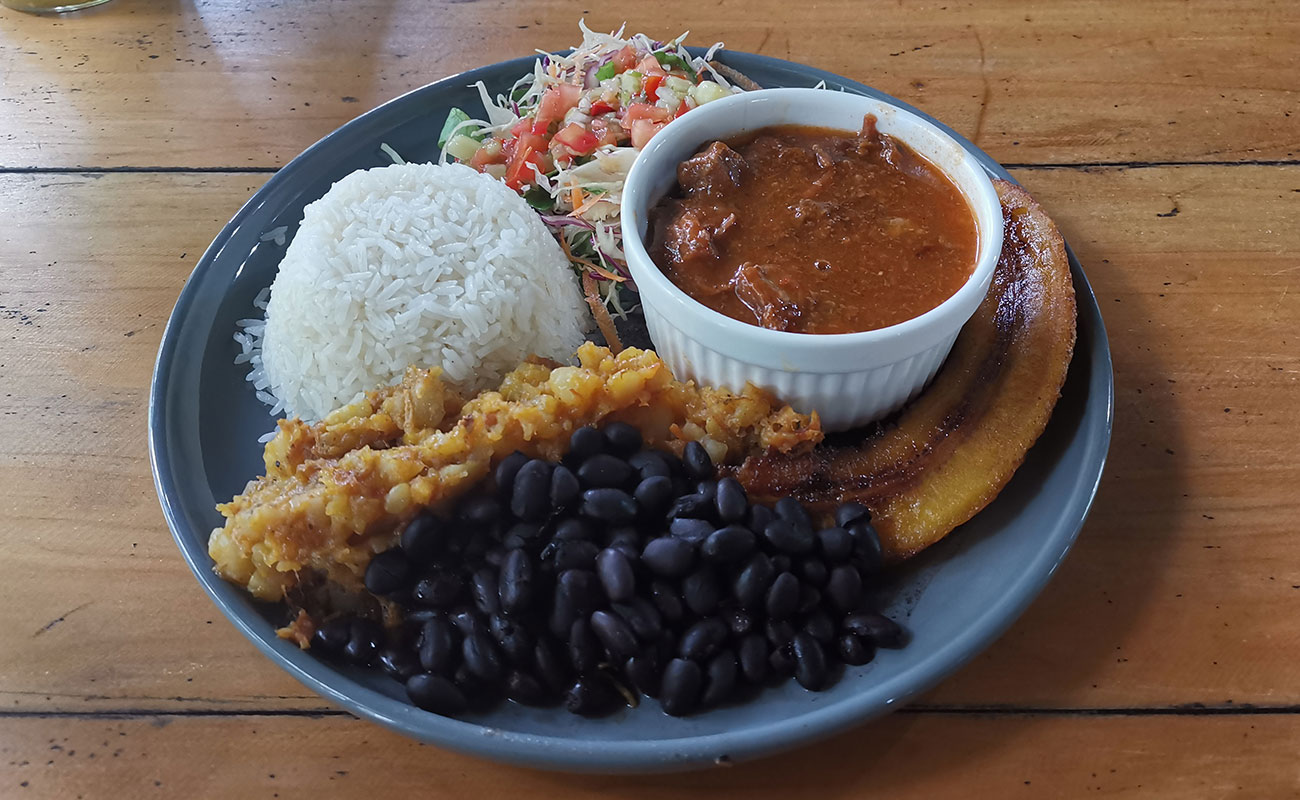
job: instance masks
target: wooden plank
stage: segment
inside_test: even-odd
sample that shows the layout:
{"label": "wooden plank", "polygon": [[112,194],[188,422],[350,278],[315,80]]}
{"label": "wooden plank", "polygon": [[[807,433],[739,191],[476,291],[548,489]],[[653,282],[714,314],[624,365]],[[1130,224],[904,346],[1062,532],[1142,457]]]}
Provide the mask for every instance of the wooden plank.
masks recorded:
{"label": "wooden plank", "polygon": [[[1300,638],[1293,623],[1300,582],[1294,421],[1300,411],[1294,331],[1299,318],[1300,168],[1190,167],[1174,169],[1037,170],[1018,173],[1060,221],[1099,292],[1116,357],[1116,436],[1097,508],[1078,545],[1042,598],[1000,643],[926,699],[934,704],[1047,707],[1171,706],[1185,703],[1287,705],[1300,703]],[[104,174],[0,176],[0,214],[27,222],[0,230],[0,382],[5,398],[0,414],[0,530],[5,531],[7,603],[0,604],[0,709],[62,710],[316,708],[325,706],[260,656],[217,614],[182,563],[158,513],[145,452],[146,389],[162,326],[196,255],[263,177],[240,175]]]}
{"label": "wooden plank", "polygon": [[1256,3],[1250,12],[1211,0],[1045,4],[933,0],[864,6],[852,0],[821,2],[815,14],[788,14],[787,4],[763,0],[736,11],[719,0],[670,0],[645,7],[587,5],[570,0],[476,3],[412,0],[317,0],[307,10],[294,3],[114,3],[74,16],[53,19],[6,12],[0,32],[0,71],[6,88],[0,100],[0,166],[278,166],[335,127],[374,105],[443,76],[494,61],[574,44],[579,18],[608,31],[626,19],[630,29],[667,37],[691,27],[693,43],[726,42],[730,47],[810,64],[875,85],[940,117],[1003,161],[1012,163],[1296,159],[1300,18],[1287,0]]}
{"label": "wooden plank", "polygon": [[443,798],[495,797],[638,798],[708,798],[731,795],[792,800],[877,796],[903,799],[943,797],[984,798],[1099,797],[1108,798],[1281,798],[1300,793],[1300,774],[1294,758],[1300,723],[1296,716],[1069,717],[908,715],[903,713],[822,744],[749,764],[681,775],[622,777],[562,775],[495,765],[417,743],[348,717],[196,717],[140,719],[64,718],[0,719],[0,794],[30,799],[102,796],[103,786],[114,786],[134,797],[372,797],[379,786],[386,793]]}

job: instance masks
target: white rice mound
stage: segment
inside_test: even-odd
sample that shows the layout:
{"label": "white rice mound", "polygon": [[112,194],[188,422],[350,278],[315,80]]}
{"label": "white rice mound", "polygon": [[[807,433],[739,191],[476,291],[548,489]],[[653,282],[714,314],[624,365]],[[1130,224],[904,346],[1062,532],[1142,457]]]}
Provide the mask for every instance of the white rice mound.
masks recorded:
{"label": "white rice mound", "polygon": [[403,164],[355,172],[337,182],[323,198],[306,207],[300,227],[287,249],[264,305],[266,319],[240,320],[238,363],[251,363],[249,379],[272,410],[314,422],[369,390],[398,381],[408,365],[443,368],[445,380],[472,394],[498,384],[502,376],[531,354],[567,362],[584,339],[590,318],[567,259],[542,221],[521,197],[499,181],[463,165]]}

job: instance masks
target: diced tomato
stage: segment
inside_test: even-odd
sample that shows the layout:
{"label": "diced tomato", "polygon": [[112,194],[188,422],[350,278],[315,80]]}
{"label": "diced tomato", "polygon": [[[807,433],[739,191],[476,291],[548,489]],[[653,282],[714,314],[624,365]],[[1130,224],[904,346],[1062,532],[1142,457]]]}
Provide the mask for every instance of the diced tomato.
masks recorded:
{"label": "diced tomato", "polygon": [[597,101],[592,104],[589,114],[594,117],[614,111],[615,107],[606,103],[603,101]]}
{"label": "diced tomato", "polygon": [[532,164],[543,165],[542,156],[546,147],[546,143],[543,137],[533,134],[525,134],[515,141],[510,153],[506,173],[506,184],[517,191],[524,185],[533,181],[534,174],[528,165]]}
{"label": "diced tomato", "polygon": [[636,54],[634,49],[630,46],[626,46],[613,56],[613,59],[617,72],[623,72],[633,67],[636,63]]}
{"label": "diced tomato", "polygon": [[547,132],[551,123],[560,121],[567,111],[577,105],[582,93],[582,87],[572,84],[558,84],[547,89],[543,94],[532,124],[532,133],[543,137]]}
{"label": "diced tomato", "polygon": [[655,75],[664,76],[666,73],[662,66],[653,55],[648,55],[637,64],[636,69],[645,76]]}
{"label": "diced tomato", "polygon": [[656,92],[665,79],[664,75],[647,75],[643,82],[643,86],[644,92],[648,100],[652,103],[656,98]]}
{"label": "diced tomato", "polygon": [[477,170],[482,171],[484,167],[490,164],[504,164],[506,161],[506,156],[501,148],[496,148],[492,150],[481,145],[470,160],[469,165]]}
{"label": "diced tomato", "polygon": [[684,101],[680,103],[677,111],[673,118],[675,119],[680,117],[692,108],[687,102]]}
{"label": "diced tomato", "polygon": [[642,118],[632,123],[631,130],[631,138],[633,146],[638,149],[642,148],[660,129],[664,127],[665,123],[661,122],[656,122]]}
{"label": "diced tomato", "polygon": [[574,122],[568,124],[555,135],[553,142],[560,144],[574,155],[585,155],[591,153],[599,143],[599,138],[593,133],[580,124]]}
{"label": "diced tomato", "polygon": [[610,145],[619,146],[627,137],[627,133],[624,129],[616,120],[600,118],[591,121],[591,132],[599,138],[599,145]]}
{"label": "diced tomato", "polygon": [[623,118],[624,126],[630,126],[641,120],[648,120],[656,122],[667,122],[670,118],[670,112],[662,107],[646,103],[630,103]]}

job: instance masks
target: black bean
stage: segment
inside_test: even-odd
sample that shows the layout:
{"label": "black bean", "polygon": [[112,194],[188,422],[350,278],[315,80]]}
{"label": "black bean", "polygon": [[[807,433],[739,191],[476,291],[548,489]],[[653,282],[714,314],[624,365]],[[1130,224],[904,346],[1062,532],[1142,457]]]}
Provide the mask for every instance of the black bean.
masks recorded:
{"label": "black bean", "polygon": [[670,623],[674,623],[680,621],[684,615],[685,610],[680,598],[672,585],[662,581],[653,581],[651,585],[651,600],[664,619]]}
{"label": "black bean", "polygon": [[460,592],[464,587],[464,581],[454,572],[449,572],[445,570],[435,570],[425,577],[416,581],[415,588],[412,592],[412,597],[421,605],[432,607],[432,609],[448,609],[456,604],[460,597]]}
{"label": "black bean", "polygon": [[554,540],[547,549],[550,554],[546,555],[557,572],[575,569],[590,569],[594,567],[596,557],[600,550],[599,546],[592,541],[563,539],[565,540]]}
{"label": "black bean", "polygon": [[794,637],[791,647],[795,662],[795,679],[804,688],[813,691],[819,691],[827,687],[828,671],[825,655],[821,645],[809,633],[801,632]]}
{"label": "black bean", "polygon": [[593,571],[582,569],[570,569],[561,573],[557,581],[558,588],[564,592],[575,613],[580,616],[585,616],[604,604],[605,599],[597,577]]}
{"label": "black bean", "polygon": [[658,451],[650,450],[642,450],[627,458],[628,465],[636,470],[642,481],[651,477],[658,477],[671,478],[672,471],[667,460]]}
{"label": "black bean", "polygon": [[585,460],[577,470],[577,477],[585,488],[621,488],[629,484],[635,476],[633,468],[620,458],[610,454],[597,454]]}
{"label": "black bean", "polygon": [[827,561],[836,564],[846,561],[854,549],[854,537],[844,527],[832,527],[820,530],[817,535],[821,552]]}
{"label": "black bean", "polygon": [[401,548],[416,565],[426,565],[445,550],[444,532],[441,521],[427,509],[416,515],[403,529],[400,539]]}
{"label": "black bean", "polygon": [[533,663],[536,673],[551,691],[557,693],[562,692],[568,684],[571,673],[569,663],[559,647],[550,639],[540,638],[534,646]]}
{"label": "black bean", "polygon": [[808,557],[798,561],[797,568],[800,576],[805,583],[814,587],[824,586],[829,576],[829,570],[825,562],[814,557]]}
{"label": "black bean", "polygon": [[561,464],[556,466],[552,472],[549,498],[552,508],[558,511],[570,509],[576,504],[582,488],[578,478],[568,467]]}
{"label": "black bean", "polygon": [[639,508],[635,499],[624,490],[613,488],[588,489],[583,493],[580,509],[583,516],[602,522],[615,525],[628,524],[636,519]]}
{"label": "black bean", "polygon": [[731,563],[743,559],[753,551],[756,541],[754,534],[747,528],[733,524],[712,532],[702,544],[701,551],[705,558],[716,563]]}
{"label": "black bean", "polygon": [[702,661],[709,658],[721,647],[728,634],[727,626],[717,617],[708,617],[698,621],[689,627],[682,636],[678,648],[679,657]]}
{"label": "black bean", "polygon": [[622,697],[609,681],[601,675],[581,677],[570,686],[565,695],[565,708],[572,713],[585,716],[598,716],[612,712],[622,702]]}
{"label": "black bean", "polygon": [[764,601],[769,587],[776,574],[770,559],[764,554],[760,552],[750,557],[745,566],[737,576],[733,585],[735,595],[743,607],[754,608]]}
{"label": "black bean", "polygon": [[787,554],[779,553],[772,556],[772,563],[774,570],[778,573],[783,572],[792,571],[794,567],[794,560]]}
{"label": "black bean", "polygon": [[748,498],[744,488],[735,478],[727,477],[718,482],[715,501],[718,515],[721,521],[725,523],[739,523],[744,521],[747,517],[749,506]]}
{"label": "black bean", "polygon": [[802,531],[810,535],[815,531],[812,520],[806,509],[794,498],[787,497],[779,500],[774,504],[773,509],[777,517],[793,524]]}
{"label": "black bean", "polygon": [[483,560],[489,565],[499,570],[504,563],[509,552],[507,548],[503,546],[498,546],[487,551],[483,556]]}
{"label": "black bean", "polygon": [[637,637],[645,641],[651,641],[659,637],[663,630],[663,621],[661,613],[653,603],[643,597],[633,597],[630,603],[614,603],[613,608],[631,627]]}
{"label": "black bean", "polygon": [[568,456],[574,463],[579,463],[590,457],[603,452],[606,446],[605,437],[595,427],[587,426],[575,430],[570,438]]}
{"label": "black bean", "polygon": [[754,619],[750,612],[743,608],[734,607],[723,610],[721,616],[733,636],[740,637],[750,632],[754,626]]}
{"label": "black bean", "polygon": [[591,540],[595,538],[596,531],[590,523],[580,518],[569,518],[558,523],[552,538],[555,540],[566,541]]}
{"label": "black bean", "polygon": [[883,563],[883,551],[877,530],[868,522],[860,522],[853,525],[848,531],[854,536],[854,554],[859,567],[864,574],[872,574],[878,571]]}
{"label": "black bean", "polygon": [[770,645],[775,648],[784,646],[790,642],[798,632],[791,621],[787,619],[777,620],[769,619],[765,624],[764,629],[765,635]]}
{"label": "black bean", "polygon": [[318,647],[325,652],[331,654],[337,654],[346,646],[350,637],[350,618],[339,616],[326,621],[316,629],[313,635],[312,643],[313,647]]}
{"label": "black bean", "polygon": [[461,663],[455,670],[450,679],[471,702],[478,701],[484,701],[489,702],[495,699],[493,692],[494,687],[492,683],[485,681],[470,670],[465,664]]}
{"label": "black bean", "polygon": [[795,669],[795,662],[791,646],[787,644],[772,649],[768,658],[768,666],[773,677],[784,678],[791,676]]}
{"label": "black bean", "polygon": [[704,707],[716,707],[730,698],[736,686],[738,674],[738,667],[735,653],[724,649],[709,660],[705,668],[705,686],[700,700]]}
{"label": "black bean", "polygon": [[856,568],[848,565],[842,564],[832,569],[826,588],[826,592],[834,604],[843,612],[851,611],[857,608],[861,602],[862,596],[862,579]]}
{"label": "black bean", "polygon": [[353,664],[362,665],[369,665],[374,661],[384,637],[383,630],[378,624],[371,620],[363,618],[352,619],[349,629],[349,639],[343,650],[344,657]]}
{"label": "black bean", "polygon": [[649,519],[662,517],[669,509],[673,501],[673,487],[671,479],[666,476],[652,475],[641,480],[634,492],[634,496],[645,516]]}
{"label": "black bean", "polygon": [[841,624],[845,631],[862,637],[874,643],[877,647],[890,648],[898,648],[904,646],[905,634],[903,628],[892,620],[878,613],[860,611],[846,616]]}
{"label": "black bean", "polygon": [[616,421],[604,426],[603,433],[610,451],[623,456],[630,456],[641,449],[643,442],[642,434],[638,428],[625,422]]}
{"label": "black bean", "polygon": [[798,610],[799,613],[807,613],[821,605],[823,597],[820,591],[816,588],[804,582],[800,588],[800,596]]}
{"label": "black bean", "polygon": [[508,613],[520,613],[528,609],[532,603],[534,579],[534,569],[531,556],[523,550],[511,550],[502,566],[499,582],[500,606]]}
{"label": "black bean", "polygon": [[437,617],[445,617],[444,611],[430,608],[408,608],[403,610],[402,621],[410,626],[417,631],[427,620]]}
{"label": "black bean", "polygon": [[764,637],[758,634],[753,633],[743,636],[737,648],[737,655],[741,672],[745,679],[754,684],[760,684],[765,680],[770,669],[768,658],[769,654],[769,647]]}
{"label": "black bean", "polygon": [[660,688],[660,704],[665,713],[674,716],[683,716],[696,709],[704,682],[703,671],[698,664],[690,660],[678,658],[670,661],[665,668]]}
{"label": "black bean", "polygon": [[409,650],[402,648],[388,647],[381,650],[378,655],[377,660],[380,667],[387,675],[403,683],[413,675],[421,672],[421,666],[417,657]]}
{"label": "black bean", "polygon": [[817,641],[822,644],[829,644],[835,637],[836,630],[834,621],[825,609],[818,609],[807,615],[802,628]]}
{"label": "black bean", "polygon": [[443,715],[453,715],[461,713],[469,706],[465,696],[457,686],[449,680],[438,675],[423,673],[413,676],[405,682],[408,696],[415,705],[424,710]]}
{"label": "black bean", "polygon": [[593,631],[587,618],[581,616],[571,626],[567,642],[570,661],[573,667],[580,675],[593,671],[601,661],[601,649],[600,644]]}
{"label": "black bean", "polygon": [[539,539],[543,531],[543,525],[533,522],[518,522],[507,529],[506,538],[516,537],[528,545],[530,545]]}
{"label": "black bean", "polygon": [[548,627],[552,634],[561,639],[567,637],[570,627],[578,616],[578,611],[570,594],[570,588],[557,580],[554,590],[548,621]]}
{"label": "black bean", "polygon": [[534,644],[534,638],[528,627],[521,622],[497,613],[488,619],[488,628],[494,639],[509,660],[517,664],[528,664],[532,656]]}
{"label": "black bean", "polygon": [[595,561],[596,573],[609,599],[613,602],[625,602],[631,599],[635,592],[635,577],[631,563],[622,551],[612,548],[606,548],[598,554]]}
{"label": "black bean", "polygon": [[705,519],[711,518],[716,511],[714,504],[714,496],[704,493],[696,493],[681,495],[674,500],[668,512],[668,516],[673,519],[682,518]]}
{"label": "black bean", "polygon": [[521,467],[529,461],[528,456],[520,451],[516,450],[501,460],[494,471],[494,478],[500,498],[508,500],[511,496],[515,479]]}
{"label": "black bean", "polygon": [[856,501],[850,501],[840,505],[835,512],[836,525],[842,528],[847,528],[858,521],[871,522],[871,513],[865,505]]}
{"label": "black bean", "polygon": [[776,515],[769,507],[760,505],[752,505],[749,511],[748,518],[746,526],[752,531],[759,532],[763,531],[769,523],[776,519]]}
{"label": "black bean", "polygon": [[715,531],[714,525],[710,522],[702,519],[682,518],[673,519],[669,526],[669,531],[672,536],[682,539],[694,545],[700,544]]}
{"label": "black bean", "polygon": [[797,578],[791,572],[782,572],[776,576],[766,594],[765,601],[765,609],[769,618],[774,619],[786,619],[795,612],[799,604],[800,584]]}
{"label": "black bean", "polygon": [[868,663],[874,658],[875,648],[870,642],[854,634],[844,634],[838,638],[836,644],[839,657],[844,663],[853,666],[863,665]]}
{"label": "black bean", "polygon": [[590,620],[590,627],[602,644],[606,652],[615,663],[622,662],[636,654],[638,649],[638,643],[634,631],[621,616],[609,611],[600,610],[592,613]]}
{"label": "black bean", "polygon": [[711,568],[706,567],[688,575],[682,582],[682,596],[687,606],[696,614],[702,616],[708,616],[717,611],[721,599],[722,591],[717,577]]}
{"label": "black bean", "polygon": [[487,683],[495,683],[503,677],[504,667],[502,656],[495,643],[488,632],[483,630],[477,630],[463,638],[461,652],[463,663],[472,674]]}
{"label": "black bean", "polygon": [[636,690],[649,697],[657,697],[659,693],[662,672],[653,658],[647,655],[637,655],[630,658],[625,662],[623,671],[628,680]]}
{"label": "black bean", "polygon": [[713,478],[715,473],[714,465],[706,449],[697,441],[691,441],[685,445],[682,458],[686,474],[691,480],[701,481]]}
{"label": "black bean", "polygon": [[802,554],[812,551],[814,544],[814,537],[810,530],[784,519],[777,519],[768,524],[763,531],[763,536],[771,546],[782,552],[793,554]]}
{"label": "black bean", "polygon": [[505,693],[508,698],[523,705],[534,706],[540,706],[547,705],[550,701],[550,696],[543,684],[535,677],[519,670],[513,670],[507,677],[505,683]]}
{"label": "black bean", "polygon": [[457,630],[463,635],[468,635],[476,630],[485,629],[485,622],[481,613],[474,609],[466,606],[458,606],[449,613],[449,618]]}
{"label": "black bean", "polygon": [[511,498],[511,510],[514,515],[524,521],[539,522],[546,518],[550,510],[550,485],[552,465],[542,459],[533,459],[522,466],[515,478]]}
{"label": "black bean", "polygon": [[470,579],[471,592],[475,605],[484,615],[498,614],[502,609],[497,570],[486,566],[474,571]]}
{"label": "black bean", "polygon": [[463,501],[458,508],[457,516],[473,530],[477,532],[493,528],[500,521],[502,509],[497,498],[487,495],[476,495]]}
{"label": "black bean", "polygon": [[695,558],[695,548],[685,540],[673,537],[659,537],[647,543],[641,554],[641,561],[651,572],[664,577],[680,577],[691,571]]}
{"label": "black bean", "polygon": [[376,595],[389,595],[405,587],[411,575],[411,564],[405,553],[399,548],[394,548],[375,555],[367,566],[364,577],[365,588]]}
{"label": "black bean", "polygon": [[609,538],[608,547],[622,552],[633,564],[639,560],[642,548],[641,543],[642,536],[633,528],[617,528]]}
{"label": "black bean", "polygon": [[443,674],[450,672],[458,654],[455,629],[445,616],[439,615],[428,620],[423,624],[417,643],[417,653],[421,666],[425,671]]}

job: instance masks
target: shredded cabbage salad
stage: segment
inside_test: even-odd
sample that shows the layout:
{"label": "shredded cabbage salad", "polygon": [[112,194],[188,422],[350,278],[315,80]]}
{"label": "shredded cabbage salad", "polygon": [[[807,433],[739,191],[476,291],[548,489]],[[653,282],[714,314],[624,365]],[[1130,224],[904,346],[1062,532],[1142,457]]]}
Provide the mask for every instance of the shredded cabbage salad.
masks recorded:
{"label": "shredded cabbage salad", "polygon": [[583,42],[568,55],[541,52],[532,72],[521,77],[506,94],[492,98],[482,81],[475,84],[482,100],[485,119],[474,118],[461,109],[451,109],[439,139],[440,162],[459,161],[503,180],[529,202],[557,237],[583,281],[584,290],[599,323],[606,306],[622,315],[618,286],[632,287],[622,248],[618,211],[624,179],[639,149],[672,120],[698,106],[740,91],[709,63],[723,43],[714,44],[703,57],[692,57],[682,45],[687,33],[669,41],[657,41],[638,33],[624,39],[624,27],[608,35],[591,31],[580,20]]}

